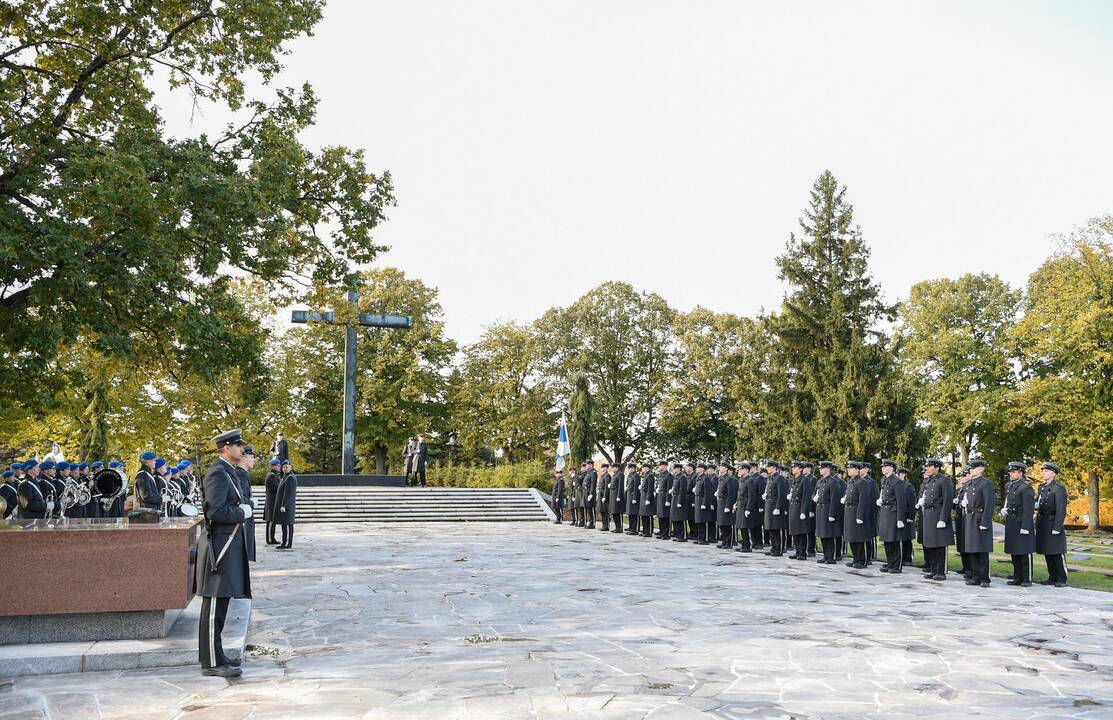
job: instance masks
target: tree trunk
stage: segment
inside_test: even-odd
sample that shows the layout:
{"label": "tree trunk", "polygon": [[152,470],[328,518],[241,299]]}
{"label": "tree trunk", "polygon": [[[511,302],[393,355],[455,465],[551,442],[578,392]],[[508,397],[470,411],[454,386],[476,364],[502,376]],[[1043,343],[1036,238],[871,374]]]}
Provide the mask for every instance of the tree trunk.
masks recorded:
{"label": "tree trunk", "polygon": [[386,475],[388,470],[387,463],[387,447],[381,443],[375,443],[374,448],[374,453],[376,470],[376,474],[382,475]]}
{"label": "tree trunk", "polygon": [[1095,471],[1090,471],[1086,473],[1087,485],[1087,489],[1089,497],[1089,513],[1087,531],[1092,532],[1096,532],[1100,526],[1100,491],[1099,474]]}
{"label": "tree trunk", "polygon": [[964,467],[969,464],[970,454],[970,448],[969,444],[961,443],[959,447],[961,464]]}

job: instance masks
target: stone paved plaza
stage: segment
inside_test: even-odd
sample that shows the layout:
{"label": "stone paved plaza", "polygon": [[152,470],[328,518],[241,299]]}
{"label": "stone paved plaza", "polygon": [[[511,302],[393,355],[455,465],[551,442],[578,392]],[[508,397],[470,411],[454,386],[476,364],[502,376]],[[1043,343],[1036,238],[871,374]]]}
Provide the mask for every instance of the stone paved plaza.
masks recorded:
{"label": "stone paved plaza", "polygon": [[959,581],[925,583],[914,570],[899,577],[661,541],[542,523],[299,525],[293,554],[261,547],[253,578],[255,601],[249,642],[254,649],[241,680],[202,678],[197,668],[46,676],[0,680],[0,718],[492,718],[903,717],[1113,717],[1113,595],[1080,590],[1016,589],[996,580],[991,589],[968,588]]}

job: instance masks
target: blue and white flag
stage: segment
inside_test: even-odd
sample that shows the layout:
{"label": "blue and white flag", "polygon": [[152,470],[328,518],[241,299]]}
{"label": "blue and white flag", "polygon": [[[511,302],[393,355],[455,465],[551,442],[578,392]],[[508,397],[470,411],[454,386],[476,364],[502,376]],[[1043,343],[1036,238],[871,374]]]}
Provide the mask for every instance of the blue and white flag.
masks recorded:
{"label": "blue and white flag", "polygon": [[563,470],[565,466],[567,458],[570,453],[569,443],[566,422],[564,415],[562,414],[560,425],[558,442],[556,452],[556,462],[555,467],[557,471]]}

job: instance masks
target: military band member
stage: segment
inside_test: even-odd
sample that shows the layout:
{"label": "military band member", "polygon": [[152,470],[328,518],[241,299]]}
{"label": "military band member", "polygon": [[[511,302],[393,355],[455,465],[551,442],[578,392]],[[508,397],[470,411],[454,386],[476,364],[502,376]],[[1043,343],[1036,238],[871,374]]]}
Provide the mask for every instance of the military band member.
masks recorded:
{"label": "military band member", "polygon": [[724,462],[719,464],[718,473],[718,479],[715,491],[715,520],[719,533],[719,542],[717,546],[722,549],[732,549],[735,543],[735,530],[736,508],[738,496],[738,481],[734,473],[734,468],[728,463]]}
{"label": "military band member", "polygon": [[1045,462],[1042,467],[1042,481],[1036,502],[1036,552],[1044,555],[1049,578],[1041,584],[1063,587],[1067,586],[1069,575],[1065,560],[1065,555],[1067,548],[1064,524],[1068,498],[1067,491],[1057,478],[1061,468],[1054,463]]}
{"label": "military band member", "polygon": [[[124,509],[127,498],[126,487],[113,499],[104,515],[110,518],[123,518],[125,514]],[[124,471],[124,463],[118,460],[113,460],[108,463],[108,468],[117,470],[122,474]]]}
{"label": "military band member", "polygon": [[563,512],[565,497],[565,482],[560,470],[554,470],[554,478],[552,488],[552,508],[556,516],[554,524],[561,524],[563,519]]}
{"label": "military band member", "polygon": [[906,523],[907,509],[905,505],[906,499],[904,485],[896,473],[897,465],[893,460],[882,460],[882,484],[877,502],[879,509],[878,532],[884,547],[885,561],[880,570],[881,572],[898,574],[902,572],[903,560],[901,544]]}
{"label": "military band member", "polygon": [[653,536],[653,519],[656,514],[656,501],[655,492],[656,478],[649,463],[645,463],[642,467],[639,489],[639,509],[640,535],[648,538]]}
{"label": "military band member", "polygon": [[274,521],[274,497],[280,477],[281,460],[277,457],[270,460],[268,472],[264,478],[265,494],[265,510],[264,514],[265,530],[265,541],[267,545],[276,545],[279,543],[275,538],[276,525]]}
{"label": "military band member", "polygon": [[103,498],[97,485],[95,477],[104,467],[103,461],[97,460],[89,463],[89,472],[90,502],[87,514],[89,517],[102,518],[108,517],[109,508],[102,502]]}
{"label": "military band member", "polygon": [[640,490],[641,478],[635,463],[626,463],[624,482],[624,496],[623,509],[627,516],[627,526],[625,533],[629,535],[639,535],[640,521]]}
{"label": "military band member", "polygon": [[585,463],[586,468],[583,479],[584,506],[583,510],[587,523],[586,527],[590,529],[595,529],[595,505],[597,481],[597,472],[594,467],[594,461],[588,459]]}
{"label": "military band member", "polygon": [[671,538],[671,504],[673,492],[674,473],[679,473],[681,468],[679,463],[673,464],[673,472],[669,472],[668,464],[662,460],[658,465],[658,469],[654,491],[656,503],[656,512],[658,523],[657,538],[667,540]]}
{"label": "military band member", "polygon": [[905,497],[905,505],[906,517],[901,539],[902,561],[902,566],[912,566],[914,562],[914,542],[916,535],[916,520],[918,492],[909,479],[909,470],[902,466],[897,466],[897,474],[902,482],[902,487]]}
{"label": "military band member", "polygon": [[161,512],[162,504],[162,494],[154,470],[155,464],[158,458],[154,452],[145,451],[140,454],[140,468],[136,474],[134,481],[137,503],[140,507],[157,512]]}
{"label": "military band member", "polygon": [[47,483],[50,487],[54,501],[54,506],[52,510],[51,516],[57,518],[61,517],[63,512],[62,499],[65,487],[64,482],[57,477],[56,463],[52,460],[46,459],[40,463],[41,472],[40,479],[40,484]]}
{"label": "military band member", "polygon": [[23,461],[21,468],[24,475],[17,487],[17,501],[20,507],[20,517],[27,519],[49,519],[53,513],[54,505],[53,486],[49,483],[39,483],[39,477],[41,470],[37,461],[33,459]]}
{"label": "military band member", "polygon": [[972,577],[965,583],[969,585],[990,586],[989,556],[993,549],[993,515],[995,511],[996,492],[992,481],[984,475],[986,464],[985,460],[972,460],[970,464],[970,478],[964,500],[964,529],[965,549],[970,561]]}
{"label": "military band member", "polygon": [[947,546],[954,544],[955,538],[951,517],[951,509],[954,497],[954,487],[949,477],[940,472],[944,462],[936,458],[927,458],[924,467],[924,479],[918,504],[921,510],[921,526],[923,549],[925,560],[924,578],[942,582],[946,579],[947,565]]}
{"label": "military band member", "polygon": [[811,521],[814,517],[814,507],[812,498],[814,491],[814,485],[810,473],[805,472],[811,465],[805,461],[794,461],[790,462],[792,475],[788,493],[789,506],[788,511],[788,530],[793,539],[794,554],[790,557],[796,560],[806,560],[808,551],[808,536],[814,527]]}
{"label": "military band member", "polygon": [[245,520],[252,518],[252,506],[243,501],[236,478],[236,468],[243,454],[244,441],[239,429],[222,433],[212,439],[220,455],[207,468],[202,485],[203,503],[202,508],[206,526],[205,537],[198,545],[194,593],[202,597],[199,627],[199,658],[203,674],[228,678],[241,675],[240,661],[224,656],[221,638],[230,598],[251,598],[251,589],[247,551]]}
{"label": "military band member", "polygon": [[611,472],[609,463],[603,463],[600,468],[600,472],[596,481],[595,490],[595,507],[600,517],[601,526],[599,531],[609,531],[610,527],[610,519],[608,507],[608,489],[610,481]]}
{"label": "military band member", "polygon": [[614,525],[612,533],[622,534],[622,517],[624,509],[624,491],[625,475],[621,464],[613,463],[610,468],[610,474],[607,486],[607,510]]}
{"label": "military band member", "polygon": [[3,472],[0,481],[0,496],[3,500],[3,509],[0,513],[0,519],[8,519],[14,517],[19,507],[19,496],[15,477],[15,473],[11,468]]}
{"label": "military band member", "polygon": [[674,471],[672,483],[670,490],[671,494],[670,501],[670,521],[672,525],[671,540],[678,542],[687,542],[687,527],[688,509],[690,494],[688,490],[690,480],[691,464],[685,464],[678,470]]}

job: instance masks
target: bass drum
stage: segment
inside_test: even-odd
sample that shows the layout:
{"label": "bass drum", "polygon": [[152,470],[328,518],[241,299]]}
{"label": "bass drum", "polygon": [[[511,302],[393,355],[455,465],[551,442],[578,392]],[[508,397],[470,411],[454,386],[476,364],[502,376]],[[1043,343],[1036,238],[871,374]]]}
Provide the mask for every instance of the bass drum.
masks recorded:
{"label": "bass drum", "polygon": [[110,498],[114,497],[123,491],[127,486],[127,477],[122,471],[116,468],[104,468],[96,473],[94,477],[94,484],[102,498]]}
{"label": "bass drum", "polygon": [[183,517],[197,517],[200,513],[196,505],[188,502],[183,502],[177,509]]}

